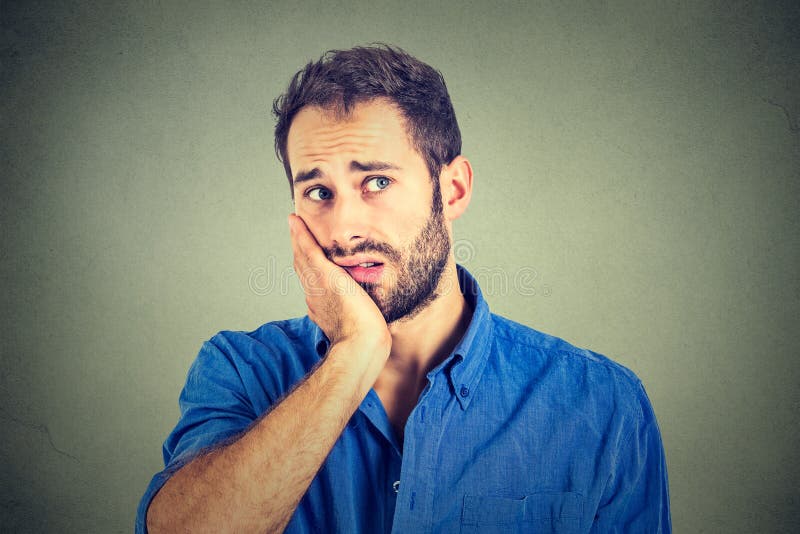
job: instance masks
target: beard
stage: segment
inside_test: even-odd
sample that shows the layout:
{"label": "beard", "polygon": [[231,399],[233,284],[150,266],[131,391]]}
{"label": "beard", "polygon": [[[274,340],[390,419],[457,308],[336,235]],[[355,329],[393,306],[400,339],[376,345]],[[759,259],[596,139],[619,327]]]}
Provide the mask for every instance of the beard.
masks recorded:
{"label": "beard", "polygon": [[445,225],[439,180],[434,180],[431,213],[421,230],[409,244],[399,250],[385,243],[380,243],[367,239],[348,251],[336,245],[324,251],[328,259],[369,252],[379,253],[390,259],[396,268],[396,276],[382,282],[388,285],[387,290],[380,284],[366,282],[359,284],[368,294],[379,308],[387,324],[403,319],[411,319],[438,297],[437,289],[443,272],[447,264],[450,248],[450,240]]}

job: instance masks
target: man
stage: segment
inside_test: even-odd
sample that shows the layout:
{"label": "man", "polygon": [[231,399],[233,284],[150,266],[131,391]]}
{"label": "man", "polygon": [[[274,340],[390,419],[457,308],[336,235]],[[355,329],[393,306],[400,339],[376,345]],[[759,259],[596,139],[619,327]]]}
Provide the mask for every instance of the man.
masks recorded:
{"label": "man", "polygon": [[436,70],[396,48],[370,47],[329,53],[296,74],[284,95],[275,101],[276,150],[285,167],[296,207],[289,219],[295,269],[306,292],[308,317],[269,323],[252,332],[221,332],[202,346],[181,396],[182,417],[164,445],[166,469],[154,477],[139,507],[136,531],[165,532],[604,532],[670,532],[666,468],[657,424],[642,385],[631,372],[599,355],[491,314],[474,279],[455,263],[451,250],[452,224],[469,205],[473,176],[469,161],[460,154],[460,134],[444,81]]}

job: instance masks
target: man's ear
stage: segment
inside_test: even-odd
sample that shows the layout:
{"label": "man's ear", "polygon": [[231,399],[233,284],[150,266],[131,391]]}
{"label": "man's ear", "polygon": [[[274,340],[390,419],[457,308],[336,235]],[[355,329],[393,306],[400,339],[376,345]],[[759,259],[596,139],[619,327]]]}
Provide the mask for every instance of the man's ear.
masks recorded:
{"label": "man's ear", "polygon": [[442,200],[445,218],[449,221],[454,220],[461,216],[469,204],[471,197],[473,178],[473,173],[471,165],[465,157],[461,156],[457,156],[447,165],[442,168],[439,179],[442,196]]}

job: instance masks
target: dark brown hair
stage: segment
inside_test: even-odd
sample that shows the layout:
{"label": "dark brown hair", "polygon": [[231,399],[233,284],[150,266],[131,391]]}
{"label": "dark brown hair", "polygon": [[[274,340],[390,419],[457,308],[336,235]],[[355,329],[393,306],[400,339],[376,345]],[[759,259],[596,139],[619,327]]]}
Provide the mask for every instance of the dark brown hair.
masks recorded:
{"label": "dark brown hair", "polygon": [[387,98],[399,108],[405,120],[405,127],[412,145],[424,159],[432,180],[437,179],[442,166],[451,162],[461,151],[461,137],[454,110],[443,78],[440,72],[396,47],[379,44],[371,46],[328,51],[315,62],[310,62],[293,76],[286,91],[273,102],[273,113],[278,121],[275,127],[275,149],[277,157],[283,163],[291,188],[292,176],[287,154],[287,139],[292,120],[302,107],[310,105],[333,111],[344,118],[351,112],[354,105],[378,98]]}

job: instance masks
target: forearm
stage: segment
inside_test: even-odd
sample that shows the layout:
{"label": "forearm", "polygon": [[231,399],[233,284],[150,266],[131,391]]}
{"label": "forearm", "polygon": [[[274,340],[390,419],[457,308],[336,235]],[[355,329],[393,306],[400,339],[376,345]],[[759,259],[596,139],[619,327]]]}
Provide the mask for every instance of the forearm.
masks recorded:
{"label": "forearm", "polygon": [[381,349],[367,349],[342,344],[333,346],[323,363],[314,371],[288,396],[235,442],[194,459],[174,474],[152,501],[147,518],[148,530],[154,534],[161,532],[279,532],[283,530],[302,497],[350,418],[374,382],[385,360]]}

